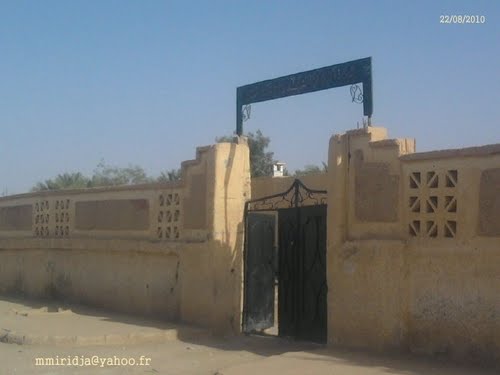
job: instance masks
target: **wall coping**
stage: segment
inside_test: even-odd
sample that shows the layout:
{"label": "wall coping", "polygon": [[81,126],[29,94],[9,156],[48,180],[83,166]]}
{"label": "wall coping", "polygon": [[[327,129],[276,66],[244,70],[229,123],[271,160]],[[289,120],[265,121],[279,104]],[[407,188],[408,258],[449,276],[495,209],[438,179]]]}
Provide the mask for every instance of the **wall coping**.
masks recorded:
{"label": "wall coping", "polygon": [[462,157],[481,157],[493,155],[500,154],[500,143],[496,144],[493,144],[481,146],[463,148],[455,149],[449,149],[425,152],[415,153],[405,155],[398,157],[402,161],[417,161],[435,159],[444,159]]}
{"label": "wall coping", "polygon": [[93,193],[110,192],[135,191],[142,190],[168,189],[175,188],[179,188],[183,186],[183,181],[172,181],[174,182],[160,183],[151,183],[143,184],[125,185],[111,186],[87,188],[73,189],[49,190],[16,194],[3,197],[0,197],[0,202],[2,202],[20,198],[45,197],[59,196],[64,195],[91,194]]}

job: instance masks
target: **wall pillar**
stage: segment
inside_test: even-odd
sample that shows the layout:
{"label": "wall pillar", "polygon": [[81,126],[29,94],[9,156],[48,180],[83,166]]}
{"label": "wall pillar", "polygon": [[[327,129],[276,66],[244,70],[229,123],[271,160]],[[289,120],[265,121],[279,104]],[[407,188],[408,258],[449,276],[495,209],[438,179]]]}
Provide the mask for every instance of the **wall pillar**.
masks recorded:
{"label": "wall pillar", "polygon": [[213,252],[214,301],[213,324],[216,331],[222,333],[241,333],[243,282],[244,215],[244,208],[246,200],[250,199],[250,168],[249,149],[245,138],[239,136],[234,143],[220,143],[215,146],[214,181],[213,197],[214,205],[211,228],[213,236],[212,240]]}
{"label": "wall pillar", "polygon": [[334,297],[334,290],[331,285],[335,285],[337,275],[332,271],[339,268],[335,264],[337,260],[336,254],[346,238],[347,232],[347,200],[348,154],[347,145],[345,137],[341,135],[333,135],[330,140],[329,147],[328,170],[328,182],[327,235],[327,282],[328,288],[327,307],[328,311],[327,318],[327,341],[332,344],[336,344],[334,327],[336,312],[336,307],[338,302]]}

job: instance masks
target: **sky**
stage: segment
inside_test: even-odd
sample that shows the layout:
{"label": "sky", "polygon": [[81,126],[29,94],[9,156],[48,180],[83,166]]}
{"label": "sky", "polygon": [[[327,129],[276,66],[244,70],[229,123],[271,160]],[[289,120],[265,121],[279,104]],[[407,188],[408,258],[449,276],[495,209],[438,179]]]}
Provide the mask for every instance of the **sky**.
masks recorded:
{"label": "sky", "polygon": [[[65,172],[81,172],[89,176],[100,161],[117,166],[140,165],[151,175],[180,166],[181,161],[195,158],[195,147],[214,143],[215,137],[233,134],[236,124],[236,87],[250,83],[365,57],[372,56],[374,111],[372,125],[388,127],[390,137],[411,137],[417,139],[417,151],[423,151],[500,143],[500,2],[495,0],[443,1],[314,1],[236,1],[129,1],[125,0],[47,1],[0,0],[0,194],[26,193],[36,183]],[[250,119],[244,123],[244,132],[254,132],[258,129],[271,138],[271,149],[290,171],[327,160],[328,140],[331,136],[356,127],[363,122],[362,104],[352,103],[348,86],[319,92],[253,104]],[[440,24],[440,15],[484,15],[485,24]]]}

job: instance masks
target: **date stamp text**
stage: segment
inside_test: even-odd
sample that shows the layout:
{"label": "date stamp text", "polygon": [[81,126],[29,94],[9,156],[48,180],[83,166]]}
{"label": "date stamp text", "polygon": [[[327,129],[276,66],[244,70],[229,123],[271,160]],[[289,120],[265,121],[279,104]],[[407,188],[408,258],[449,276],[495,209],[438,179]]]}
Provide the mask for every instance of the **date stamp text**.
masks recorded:
{"label": "date stamp text", "polygon": [[466,14],[462,15],[440,15],[440,21],[438,21],[442,24],[482,24],[486,23],[486,17],[483,15],[469,15]]}

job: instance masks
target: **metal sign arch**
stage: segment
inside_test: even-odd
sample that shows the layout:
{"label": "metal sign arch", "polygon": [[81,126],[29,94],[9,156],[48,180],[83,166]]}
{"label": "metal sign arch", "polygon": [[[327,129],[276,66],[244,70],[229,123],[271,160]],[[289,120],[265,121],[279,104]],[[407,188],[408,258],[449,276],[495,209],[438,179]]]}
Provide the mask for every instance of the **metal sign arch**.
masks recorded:
{"label": "metal sign arch", "polygon": [[236,128],[236,132],[239,136],[243,135],[243,122],[244,118],[243,107],[255,103],[266,101],[323,90],[350,85],[362,84],[362,93],[360,97],[359,90],[351,90],[351,94],[354,102],[362,102],[364,115],[367,116],[369,125],[373,110],[372,78],[371,57],[360,59],[276,78],[238,87],[236,104],[237,108]]}

